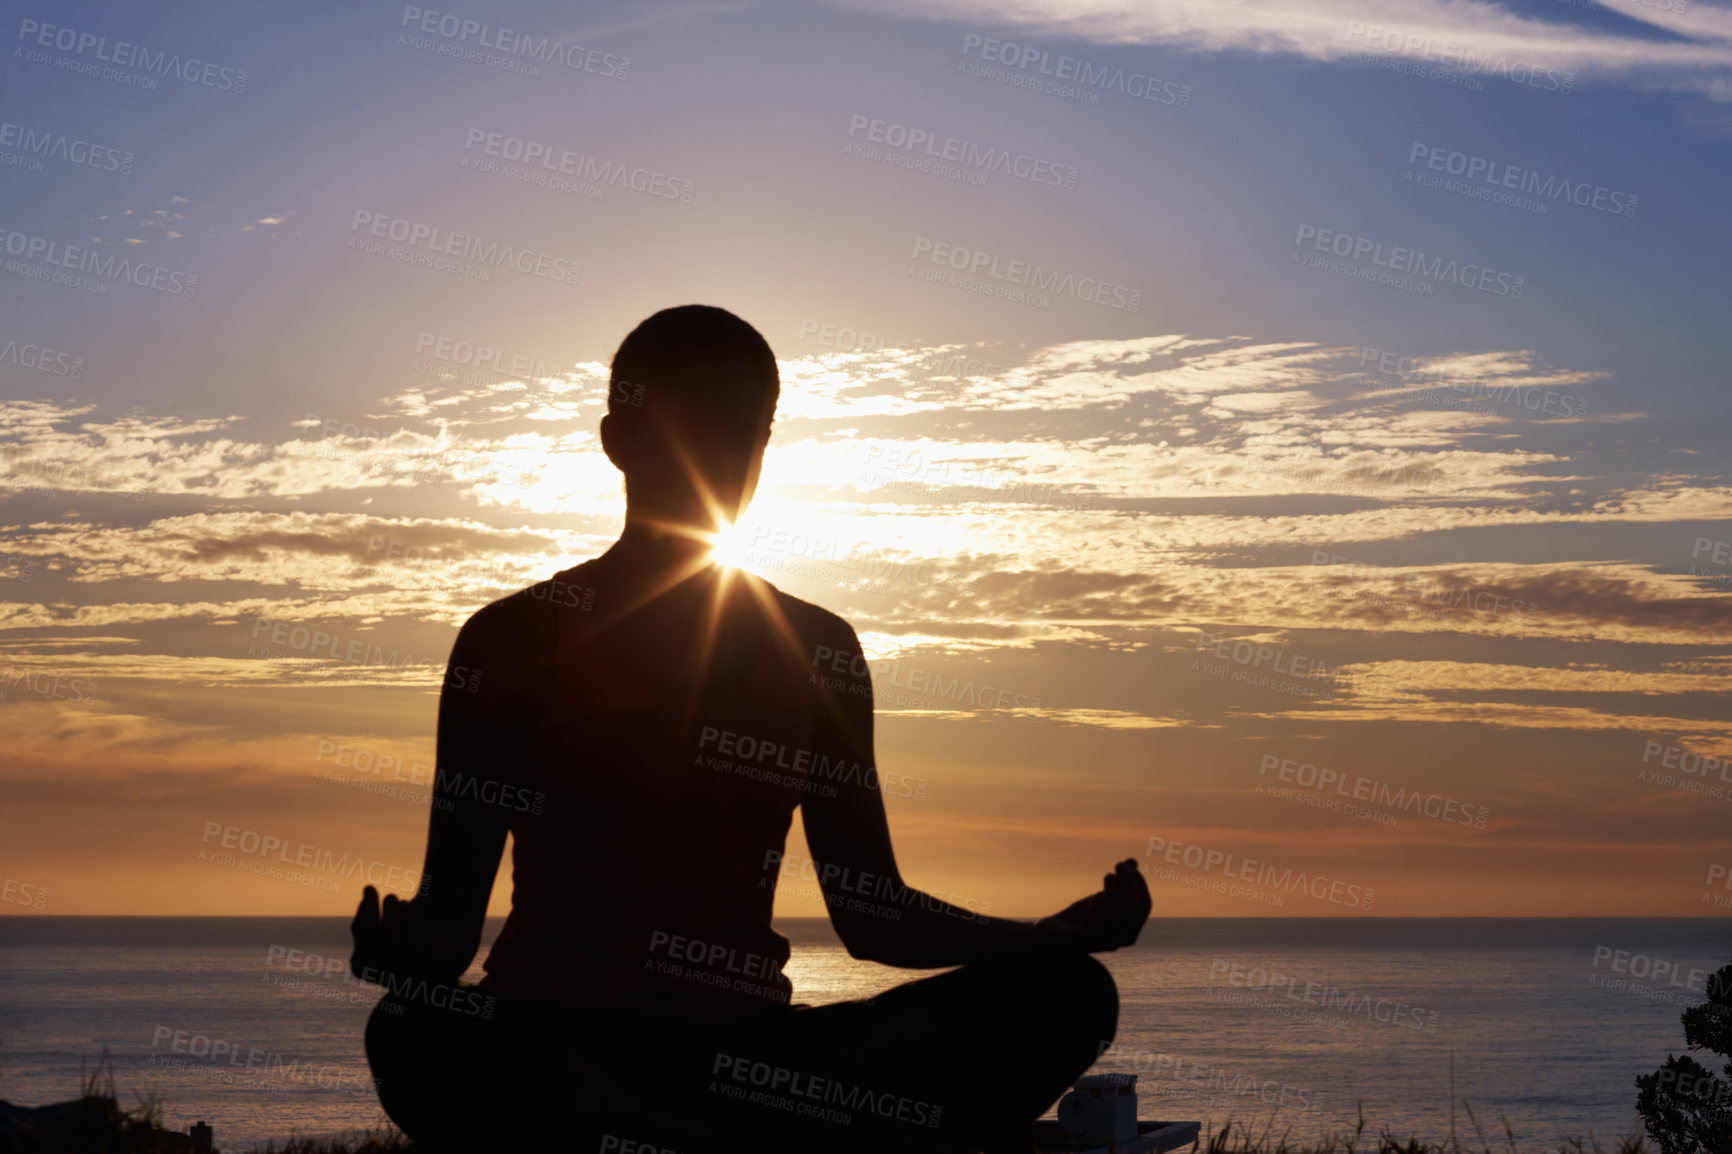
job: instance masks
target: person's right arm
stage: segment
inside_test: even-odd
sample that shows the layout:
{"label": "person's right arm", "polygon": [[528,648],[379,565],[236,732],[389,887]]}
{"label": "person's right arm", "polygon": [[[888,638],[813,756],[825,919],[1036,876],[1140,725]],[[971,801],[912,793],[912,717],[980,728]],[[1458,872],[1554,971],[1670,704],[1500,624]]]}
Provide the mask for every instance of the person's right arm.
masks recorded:
{"label": "person's right arm", "polygon": [[512,810],[494,802],[503,787],[521,785],[523,742],[534,703],[534,686],[545,683],[545,669],[551,665],[552,610],[547,599],[517,594],[492,603],[474,614],[463,626],[454,645],[440,697],[435,768],[425,857],[419,894],[408,902],[387,894],[381,906],[373,886],[367,886],[352,926],[355,945],[350,970],[360,979],[386,984],[388,975],[413,975],[452,983],[469,967],[480,945],[488,903],[502,855]]}

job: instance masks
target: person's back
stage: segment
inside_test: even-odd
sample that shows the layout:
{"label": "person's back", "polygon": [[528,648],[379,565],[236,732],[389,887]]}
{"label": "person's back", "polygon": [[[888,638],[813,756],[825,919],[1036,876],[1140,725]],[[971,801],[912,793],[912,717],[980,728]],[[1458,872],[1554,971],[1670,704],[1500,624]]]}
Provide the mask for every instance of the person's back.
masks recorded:
{"label": "person's back", "polygon": [[[616,355],[601,445],[626,477],[626,529],[606,554],[477,611],[458,633],[440,706],[436,778],[421,892],[408,903],[367,890],[355,918],[352,972],[391,989],[370,1018],[366,1042],[384,1108],[418,1144],[605,1139],[663,1148],[749,1134],[760,1149],[839,1148],[843,1138],[899,1149],[1028,1150],[1031,1123],[1112,1040],[1118,1005],[1111,977],[1087,954],[1133,942],[1150,905],[1133,859],[1105,877],[1103,890],[1036,924],[982,916],[906,886],[895,863],[872,747],[872,692],[858,637],[841,618],[710,560],[709,543],[751,500],[780,388],[773,353],[752,326],[718,308],[686,306],[657,313],[631,332]],[[813,1008],[790,1002],[787,942],[770,925],[778,868],[796,804],[834,927],[851,956],[909,968],[963,967],[871,998]],[[514,836],[512,908],[476,989],[456,985],[476,953],[507,834]],[[868,877],[892,902],[861,901],[856,886]],[[986,1054],[959,1066],[953,1052],[965,1040]]]}
{"label": "person's back", "polygon": [[810,667],[767,626],[762,596],[783,621],[787,600],[747,575],[709,568],[687,579],[684,586],[619,617],[641,577],[620,561],[603,558],[561,573],[528,595],[544,601],[550,626],[525,642],[546,649],[535,664],[547,670],[538,708],[529,709],[510,829],[513,838],[512,911],[487,960],[481,989],[577,1005],[629,1006],[707,1017],[730,1016],[789,999],[788,942],[770,927],[776,872],[791,821],[808,779],[813,733]]}

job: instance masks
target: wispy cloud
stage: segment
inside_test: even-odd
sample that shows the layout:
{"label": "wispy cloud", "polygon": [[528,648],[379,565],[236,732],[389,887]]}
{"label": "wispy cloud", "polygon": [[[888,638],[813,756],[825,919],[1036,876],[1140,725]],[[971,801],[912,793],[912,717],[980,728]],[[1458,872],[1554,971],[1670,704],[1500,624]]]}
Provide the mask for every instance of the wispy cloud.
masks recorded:
{"label": "wispy cloud", "polygon": [[1163,45],[1191,52],[1283,55],[1332,64],[1365,52],[1493,72],[1548,70],[1569,74],[1578,82],[1623,85],[1647,90],[1692,92],[1720,102],[1732,101],[1732,10],[1694,2],[1681,12],[1661,11],[1655,6],[1609,0],[1602,7],[1638,26],[1626,31],[1569,19],[1565,9],[1554,19],[1538,19],[1483,0],[1268,0],[1179,5],[1144,4],[1126,0],[895,0],[891,5],[871,4],[872,11],[893,10],[906,17],[962,23],[973,29],[1012,29],[1021,36],[1078,38],[1106,45]]}

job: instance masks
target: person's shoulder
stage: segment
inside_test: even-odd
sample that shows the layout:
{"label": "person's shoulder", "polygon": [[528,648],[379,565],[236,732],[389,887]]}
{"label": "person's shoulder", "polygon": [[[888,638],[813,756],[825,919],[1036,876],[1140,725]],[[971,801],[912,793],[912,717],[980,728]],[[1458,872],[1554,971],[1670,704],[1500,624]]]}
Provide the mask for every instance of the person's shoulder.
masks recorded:
{"label": "person's shoulder", "polygon": [[460,630],[459,644],[482,650],[503,649],[516,650],[531,642],[554,643],[558,613],[564,609],[590,610],[593,606],[595,590],[583,583],[580,564],[495,599],[471,614]]}
{"label": "person's shoulder", "polygon": [[769,592],[772,602],[810,653],[822,647],[827,648],[832,652],[853,652],[859,649],[858,639],[853,628],[844,618],[830,610],[787,593],[763,578],[749,577],[760,584]]}

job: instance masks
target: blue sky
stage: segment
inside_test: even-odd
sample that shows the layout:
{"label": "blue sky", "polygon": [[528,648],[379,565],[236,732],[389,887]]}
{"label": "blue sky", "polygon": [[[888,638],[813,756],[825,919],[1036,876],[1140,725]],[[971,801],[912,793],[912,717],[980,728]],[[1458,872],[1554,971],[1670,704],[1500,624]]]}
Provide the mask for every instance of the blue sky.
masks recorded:
{"label": "blue sky", "polygon": [[[457,624],[488,599],[600,551],[619,526],[618,482],[593,441],[610,352],[636,321],[671,303],[720,303],[759,326],[783,362],[784,399],[742,563],[851,619],[880,665],[880,760],[931,783],[925,800],[890,804],[911,877],[1030,915],[1064,902],[1152,836],[1287,857],[1377,886],[1387,913],[1697,913],[1730,802],[1643,779],[1646,745],[1725,757],[1729,504],[1723,340],[1732,9],[1693,2],[1214,5],[1168,14],[1125,3],[915,4],[513,5],[424,17],[408,7],[13,5],[0,118],[47,149],[95,145],[132,158],[117,172],[1,143],[0,229],[197,279],[196,295],[110,282],[102,295],[11,269],[0,277],[0,546],[16,584],[0,586],[15,752],[3,760],[5,870],[49,887],[63,912],[338,912],[352,903],[245,877],[189,883],[202,822],[264,819],[418,860],[425,810],[319,779],[321,740],[426,756],[438,674],[258,654],[256,623],[283,619],[442,660]],[[1257,765],[1272,754],[1487,808],[1483,830],[1401,814],[1392,826],[1258,793]],[[438,54],[440,15],[514,29],[592,53],[536,75]],[[206,83],[158,75],[155,90],[68,69],[96,54],[41,46],[44,24],[214,65]],[[935,281],[958,262],[1004,273],[1023,261],[1108,303],[1054,291],[1032,304]],[[976,163],[942,175],[884,163],[908,130],[1063,179],[1054,185]],[[1004,688],[1037,705],[889,694],[910,669]],[[1238,642],[1339,674],[1260,685],[1233,679]],[[484,279],[424,266],[437,245],[527,254]],[[1024,87],[1064,56],[1110,79],[1081,100]],[[500,168],[528,145],[570,158],[567,187],[515,179]],[[1266,908],[1167,885],[1156,900],[1169,913],[1254,914]],[[19,669],[100,684],[95,701],[18,688]],[[1466,166],[1509,175],[1528,203],[1498,203],[1484,179],[1446,186]],[[1434,59],[1464,50],[1532,83]],[[47,372],[26,366],[25,347],[62,354]],[[426,237],[392,254],[391,223]]]}

